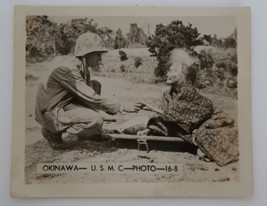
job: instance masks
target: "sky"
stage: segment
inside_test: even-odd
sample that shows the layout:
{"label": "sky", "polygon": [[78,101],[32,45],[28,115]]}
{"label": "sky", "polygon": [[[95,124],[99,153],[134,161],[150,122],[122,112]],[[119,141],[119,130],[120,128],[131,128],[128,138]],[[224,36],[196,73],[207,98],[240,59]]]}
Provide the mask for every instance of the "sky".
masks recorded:
{"label": "sky", "polygon": [[[146,34],[153,34],[155,30],[156,25],[160,23],[164,25],[168,24],[174,20],[181,20],[185,24],[191,23],[193,27],[197,27],[198,31],[201,35],[208,34],[214,35],[215,33],[219,37],[224,38],[230,35],[234,30],[236,26],[236,20],[234,16],[203,16],[199,17],[195,16],[185,17],[178,16],[176,17],[172,16],[160,17],[130,17],[107,17],[103,16],[99,17],[88,16],[89,19],[93,19],[97,23],[99,27],[108,27],[115,31],[119,28],[123,31],[123,35],[129,32],[129,27],[130,23],[137,23],[137,25],[143,29]],[[73,18],[85,18],[83,17],[72,17],[68,16],[63,17],[57,16],[50,16],[49,19],[54,22],[59,23],[65,23]]]}

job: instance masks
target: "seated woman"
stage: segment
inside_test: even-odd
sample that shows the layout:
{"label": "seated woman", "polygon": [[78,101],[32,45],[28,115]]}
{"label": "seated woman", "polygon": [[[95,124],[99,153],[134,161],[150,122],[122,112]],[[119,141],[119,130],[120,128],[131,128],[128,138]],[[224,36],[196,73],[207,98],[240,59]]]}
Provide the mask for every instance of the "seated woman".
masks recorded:
{"label": "seated woman", "polygon": [[167,74],[167,84],[170,85],[170,89],[163,93],[162,101],[159,109],[145,103],[143,103],[143,109],[153,111],[158,113],[158,117],[153,118],[149,120],[147,129],[139,132],[139,135],[149,134],[169,136],[178,136],[182,137],[192,133],[192,131],[200,126],[204,122],[211,117],[213,110],[213,103],[207,98],[202,95],[194,88],[193,84],[196,78],[196,72],[193,66],[196,61],[193,57],[189,56],[186,51],[179,49],[172,50],[171,59],[171,66],[169,71]]}
{"label": "seated woman", "polygon": [[145,103],[142,104],[142,109],[157,112],[158,116],[150,119],[147,125],[147,129],[138,132],[137,135],[155,135],[180,137],[192,144],[198,146],[198,154],[208,160],[213,160],[220,166],[222,166],[238,159],[238,135],[236,127],[234,125],[234,121],[221,111],[215,110],[214,109],[212,101],[198,92],[194,87],[194,82],[196,78],[196,73],[194,66],[196,59],[187,54],[187,52],[181,49],[176,49],[172,51],[171,58],[171,66],[169,71],[167,74],[167,83],[170,87],[169,91],[164,92],[160,108],[159,109]]}

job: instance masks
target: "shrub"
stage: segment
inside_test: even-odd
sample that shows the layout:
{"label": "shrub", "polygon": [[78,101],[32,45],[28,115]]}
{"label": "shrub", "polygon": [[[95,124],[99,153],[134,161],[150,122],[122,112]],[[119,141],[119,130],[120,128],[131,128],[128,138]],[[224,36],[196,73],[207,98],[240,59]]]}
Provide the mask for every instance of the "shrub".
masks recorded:
{"label": "shrub", "polygon": [[122,61],[126,61],[128,58],[126,52],[125,52],[121,50],[119,50],[120,60]]}
{"label": "shrub", "polygon": [[[26,59],[29,60],[32,58],[38,61],[42,61],[54,56],[58,55],[66,55],[74,51],[75,42],[79,35],[89,31],[93,33],[97,33],[102,38],[104,42],[107,47],[112,46],[113,42],[111,35],[113,31],[106,27],[98,28],[98,26],[93,19],[83,18],[71,19],[71,21],[64,23],[58,24],[51,21],[48,16],[27,16],[26,21]],[[125,42],[126,45],[126,39]]]}
{"label": "shrub", "polygon": [[140,57],[135,57],[134,62],[136,68],[138,68],[141,64],[142,66],[143,61],[144,60]]}
{"label": "shrub", "polygon": [[212,55],[207,52],[204,50],[203,49],[200,53],[199,55],[198,53],[198,57],[200,61],[200,65],[201,69],[207,69],[212,67],[214,63],[214,61]]}
{"label": "shrub", "polygon": [[120,70],[123,74],[126,70],[125,67],[126,66],[122,64],[120,67]]}
{"label": "shrub", "polygon": [[176,20],[177,21],[172,21],[169,25],[165,26],[161,24],[156,25],[155,36],[149,37],[146,43],[149,48],[149,50],[152,54],[152,56],[156,56],[158,61],[158,65],[155,69],[154,73],[156,77],[165,78],[167,72],[170,66],[169,61],[170,56],[170,52],[175,48],[184,48],[188,50],[192,49],[193,46],[202,45],[203,41],[199,37],[200,34],[197,29],[192,27],[192,24],[185,26],[182,21]]}
{"label": "shrub", "polygon": [[127,41],[125,37],[123,36],[122,32],[123,31],[119,28],[116,33],[115,39],[114,42],[113,48],[116,49],[124,48],[126,45]]}
{"label": "shrub", "polygon": [[130,25],[130,29],[128,35],[127,33],[127,37],[128,45],[132,45],[136,44],[145,45],[146,39],[147,41],[147,36],[144,32],[143,29],[138,27],[137,23],[131,23]]}
{"label": "shrub", "polygon": [[199,48],[196,48],[197,54],[200,60],[200,64],[197,70],[197,78],[196,85],[198,89],[202,89],[205,91],[222,95],[234,97],[237,97],[237,88],[238,84],[237,79],[238,70],[237,59],[237,52],[236,48],[227,48],[229,49],[208,46],[204,47],[200,46]]}

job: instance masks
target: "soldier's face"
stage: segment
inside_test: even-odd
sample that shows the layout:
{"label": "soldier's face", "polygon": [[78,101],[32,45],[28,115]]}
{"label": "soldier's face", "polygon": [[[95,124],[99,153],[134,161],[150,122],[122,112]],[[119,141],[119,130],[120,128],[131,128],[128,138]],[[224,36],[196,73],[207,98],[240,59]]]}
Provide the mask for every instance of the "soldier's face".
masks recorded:
{"label": "soldier's face", "polygon": [[101,64],[102,59],[101,54],[102,56],[102,52],[92,52],[86,55],[86,59],[87,65],[93,68],[98,69]]}
{"label": "soldier's face", "polygon": [[171,85],[176,84],[177,84],[183,80],[184,80],[184,75],[182,71],[183,71],[183,64],[176,64],[171,66],[169,71],[166,76],[167,76],[167,81],[166,83]]}

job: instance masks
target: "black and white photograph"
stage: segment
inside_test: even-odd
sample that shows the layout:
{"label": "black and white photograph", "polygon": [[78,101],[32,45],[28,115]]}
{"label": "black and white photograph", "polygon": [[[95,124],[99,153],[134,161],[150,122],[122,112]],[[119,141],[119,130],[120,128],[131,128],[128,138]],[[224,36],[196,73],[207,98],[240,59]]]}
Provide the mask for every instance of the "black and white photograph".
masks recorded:
{"label": "black and white photograph", "polygon": [[[245,140],[247,149],[251,140],[250,127],[251,121],[249,104],[250,90],[243,91],[245,87],[250,88],[250,81],[244,82],[250,73],[250,56],[243,55],[242,48],[249,48],[249,41],[240,40],[245,34],[243,24],[238,22],[244,13],[249,16],[247,9],[233,10],[221,9],[216,16],[216,9],[198,13],[188,9],[179,13],[170,9],[170,16],[166,7],[161,14],[151,9],[146,16],[141,8],[140,15],[130,9],[128,14],[119,15],[120,8],[115,8],[107,15],[101,10],[93,12],[85,12],[85,7],[80,14],[78,8],[72,13],[65,12],[56,15],[48,8],[43,10],[30,8],[27,13],[25,7],[20,7],[24,12],[19,21],[25,23],[16,27],[26,33],[19,41],[24,51],[18,54],[24,65],[15,66],[15,70],[20,69],[24,74],[21,87],[25,100],[23,115],[24,121],[24,134],[20,135],[23,160],[22,183],[26,187],[69,184],[114,184],[126,185],[157,184],[177,184],[175,191],[182,190],[178,184],[205,185],[233,185],[233,189],[242,184],[244,178],[250,181],[251,177],[244,177],[244,163],[242,155]],[[94,196],[119,196],[115,191]],[[153,193],[149,196],[165,196],[165,191]],[[178,192],[169,196],[183,196],[184,192]],[[19,139],[15,132],[12,144]],[[220,194],[216,188],[210,196]],[[13,166],[13,177],[19,172]],[[251,167],[250,156],[245,162]],[[142,196],[138,191],[134,196]],[[249,193],[243,193],[235,192],[240,195]],[[95,192],[88,195],[93,197]],[[244,106],[240,106],[240,99]],[[244,118],[240,114],[249,116]]]}

